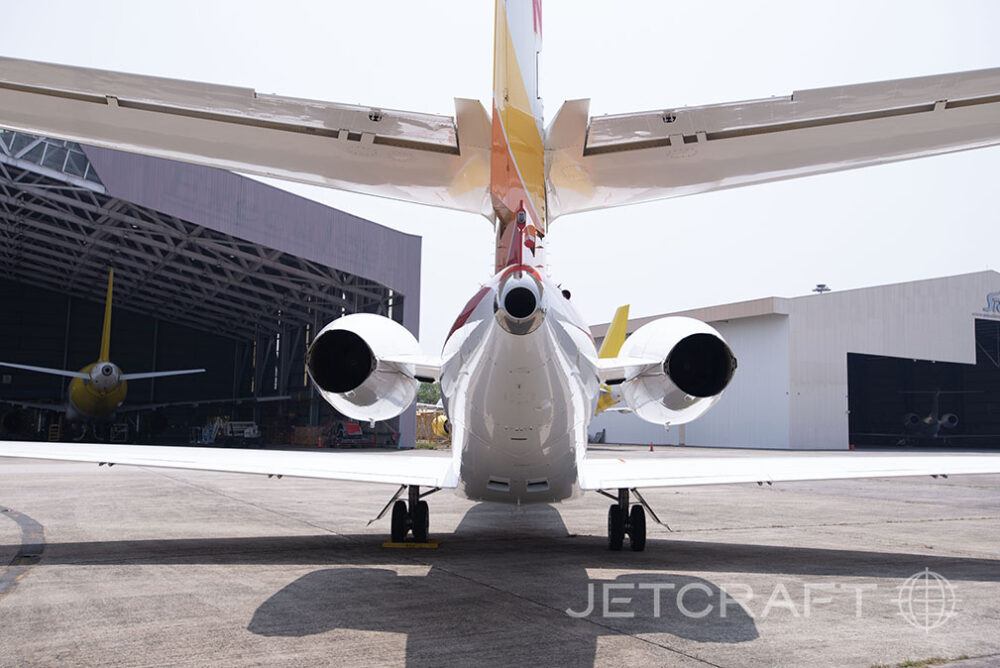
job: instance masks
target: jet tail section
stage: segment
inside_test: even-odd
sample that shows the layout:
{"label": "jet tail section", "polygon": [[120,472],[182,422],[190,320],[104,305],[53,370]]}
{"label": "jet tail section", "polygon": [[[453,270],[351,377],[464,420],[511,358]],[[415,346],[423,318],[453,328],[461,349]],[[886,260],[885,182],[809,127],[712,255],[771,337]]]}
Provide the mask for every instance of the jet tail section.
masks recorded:
{"label": "jet tail section", "polygon": [[[626,339],[629,309],[629,304],[618,307],[606,333],[598,354],[600,359],[609,359],[617,357]],[[613,391],[611,387],[602,383],[596,409],[595,415],[610,409],[621,401],[620,392]]]}
{"label": "jet tail section", "polygon": [[496,271],[503,269],[512,244],[514,215],[523,207],[529,219],[526,223],[544,235],[546,229],[546,194],[545,190],[542,103],[538,95],[538,56],[541,46],[541,0],[496,0],[496,10],[490,192],[497,219]]}
{"label": "jet tail section", "polygon": [[105,362],[109,361],[110,351],[110,337],[111,319],[113,280],[114,272],[112,268],[109,272],[105,308],[99,357],[97,362]]}
{"label": "jet tail section", "polygon": [[629,305],[623,305],[618,308],[610,324],[605,336],[598,354],[599,358],[613,358],[617,356],[626,338],[629,309]]}

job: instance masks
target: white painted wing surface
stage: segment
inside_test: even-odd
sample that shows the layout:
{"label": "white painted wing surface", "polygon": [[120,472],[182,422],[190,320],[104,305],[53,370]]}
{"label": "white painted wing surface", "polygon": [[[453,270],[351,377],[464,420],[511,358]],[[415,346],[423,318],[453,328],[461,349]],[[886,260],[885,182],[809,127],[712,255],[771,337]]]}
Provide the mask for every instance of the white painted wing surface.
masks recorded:
{"label": "white painted wing surface", "polygon": [[641,488],[763,482],[774,482],[937,475],[1000,473],[1000,455],[871,455],[864,453],[849,452],[835,455],[814,455],[810,454],[750,457],[741,456],[687,457],[586,458],[579,468],[581,488],[587,490],[623,488]]}
{"label": "white painted wing surface", "polygon": [[492,214],[488,194],[490,121],[480,101],[456,99],[456,117],[452,117],[260,94],[250,89],[120,73],[0,57],[0,127],[148,155],[478,213]]}
{"label": "white painted wing surface", "polygon": [[453,470],[452,458],[430,455],[425,456],[409,454],[287,451],[129,445],[21,442],[0,442],[0,457],[44,459],[240,473],[275,475],[349,481],[415,485],[449,488],[457,487],[457,477]]}
{"label": "white painted wing surface", "polygon": [[877,164],[1000,144],[1000,68],[802,91],[784,97],[588,118],[589,100],[567,102],[554,119],[547,134],[548,206],[551,218],[572,213]]}

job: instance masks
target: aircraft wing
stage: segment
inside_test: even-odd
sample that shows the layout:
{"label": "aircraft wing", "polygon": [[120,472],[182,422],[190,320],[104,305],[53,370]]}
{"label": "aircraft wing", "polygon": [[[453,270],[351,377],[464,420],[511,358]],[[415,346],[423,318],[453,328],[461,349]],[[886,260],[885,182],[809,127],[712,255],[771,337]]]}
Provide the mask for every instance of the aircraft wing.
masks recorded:
{"label": "aircraft wing", "polygon": [[1000,455],[871,455],[855,451],[832,455],[814,455],[810,453],[754,457],[737,456],[683,457],[586,458],[581,464],[579,471],[581,490],[663,487],[741,483],[763,483],[816,480],[895,477],[909,476],[1000,473]]}
{"label": "aircraft wing", "polygon": [[0,405],[11,405],[26,408],[32,408],[57,411],[66,411],[66,404],[56,404],[40,402],[24,401],[5,399],[0,401]]}
{"label": "aircraft wing", "polygon": [[131,412],[153,410],[174,406],[195,406],[215,404],[240,404],[246,402],[264,403],[291,399],[291,395],[273,395],[275,396],[255,397],[251,396],[237,397],[169,401],[153,402],[141,404],[126,404],[117,408],[115,413]]}
{"label": "aircraft wing", "polygon": [[0,445],[0,457],[43,459],[170,468],[299,477],[351,481],[452,488],[457,486],[457,475],[453,469],[451,457],[385,453],[355,453],[264,450],[128,445],[2,441]]}
{"label": "aircraft wing", "polygon": [[739,102],[588,118],[589,100],[567,101],[550,125],[546,139],[549,217],[784,179],[1000,144],[1000,68],[933,76],[800,91],[789,96]]}
{"label": "aircraft wing", "polygon": [[120,73],[0,57],[0,127],[165,158],[489,215],[493,209],[487,192],[489,177],[490,121],[480,101],[456,99],[456,117],[451,117],[260,94],[250,89]]}

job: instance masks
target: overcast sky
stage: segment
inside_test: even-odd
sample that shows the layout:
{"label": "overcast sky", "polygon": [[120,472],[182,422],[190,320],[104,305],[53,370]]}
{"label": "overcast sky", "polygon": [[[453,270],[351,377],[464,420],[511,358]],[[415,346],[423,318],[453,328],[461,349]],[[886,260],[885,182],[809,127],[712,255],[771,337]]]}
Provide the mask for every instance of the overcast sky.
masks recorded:
{"label": "overcast sky", "polygon": [[[802,295],[822,281],[836,290],[1000,268],[1000,147],[565,217],[554,222],[547,242],[553,278],[572,290],[576,304],[590,324],[608,321],[618,304],[631,303],[634,317],[759,297]],[[490,108],[493,0],[345,2],[270,1],[38,1],[4,3],[0,55],[251,87],[261,92],[414,111],[453,114],[453,97],[479,98]],[[541,88],[550,120],[564,100],[590,97],[592,114],[618,113],[787,95],[795,90],[1000,66],[1000,2],[698,2],[545,0]],[[492,271],[492,227],[481,217],[297,185],[281,184],[292,191],[423,238],[421,341],[428,352],[437,352],[455,315]]]}

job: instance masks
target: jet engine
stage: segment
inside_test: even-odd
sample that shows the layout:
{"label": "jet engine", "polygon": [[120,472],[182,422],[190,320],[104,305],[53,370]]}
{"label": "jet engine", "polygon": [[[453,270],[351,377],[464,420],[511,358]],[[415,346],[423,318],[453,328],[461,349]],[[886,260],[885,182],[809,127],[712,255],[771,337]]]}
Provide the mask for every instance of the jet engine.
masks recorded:
{"label": "jet engine", "polygon": [[357,420],[371,421],[388,419],[399,415],[411,405],[416,397],[420,382],[407,371],[405,364],[389,360],[419,355],[420,349],[416,338],[401,325],[388,318],[372,314],[352,314],[333,321],[322,330],[310,345],[306,358],[307,369],[310,377],[326,401],[342,414]]}
{"label": "jet engine", "polygon": [[674,425],[689,422],[699,417],[716,403],[731,380],[737,366],[737,361],[730,348],[718,332],[704,322],[684,317],[669,317],[659,319],[642,326],[626,340],[619,354],[624,358],[637,358],[662,361],[657,363],[628,368],[621,390],[624,399],[631,410],[643,420],[659,424]]}
{"label": "jet engine", "polygon": [[941,426],[949,429],[957,427],[959,420],[958,416],[953,413],[948,413],[941,416],[940,421]]}
{"label": "jet engine", "polygon": [[544,311],[542,307],[542,289],[540,283],[528,274],[515,273],[500,284],[496,307],[496,319],[503,329],[513,334],[520,335],[528,334],[536,330],[544,318]]}

